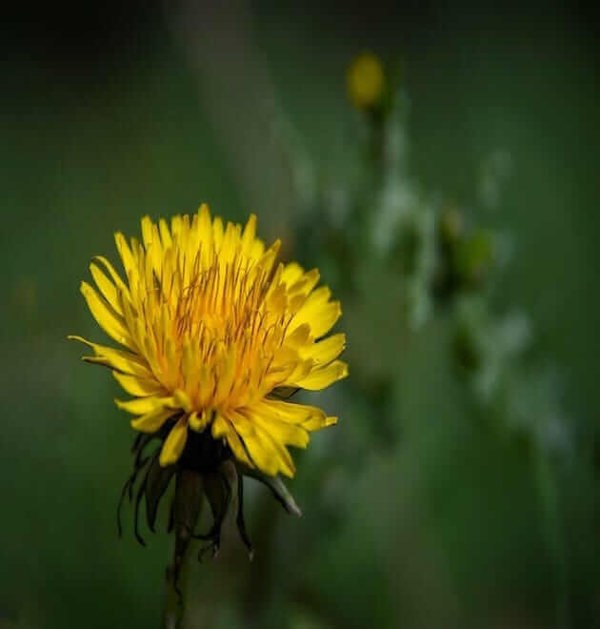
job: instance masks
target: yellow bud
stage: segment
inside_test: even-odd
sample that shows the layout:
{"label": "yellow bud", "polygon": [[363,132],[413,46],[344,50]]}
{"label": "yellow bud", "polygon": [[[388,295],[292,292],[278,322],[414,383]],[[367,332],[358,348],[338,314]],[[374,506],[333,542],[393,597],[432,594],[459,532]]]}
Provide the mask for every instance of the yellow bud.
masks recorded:
{"label": "yellow bud", "polygon": [[382,63],[378,56],[370,52],[363,52],[354,59],[348,68],[347,73],[347,87],[349,99],[357,109],[366,110],[375,108],[381,103],[384,90],[385,78]]}

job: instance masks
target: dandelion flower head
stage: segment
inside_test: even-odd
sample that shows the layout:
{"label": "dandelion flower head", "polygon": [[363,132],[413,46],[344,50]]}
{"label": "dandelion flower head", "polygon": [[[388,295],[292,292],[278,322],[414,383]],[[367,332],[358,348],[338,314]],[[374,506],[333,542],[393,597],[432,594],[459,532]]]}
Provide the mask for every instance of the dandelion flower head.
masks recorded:
{"label": "dandelion flower head", "polygon": [[348,68],[346,77],[348,96],[355,107],[360,110],[368,110],[376,107],[380,104],[383,97],[385,82],[384,71],[381,61],[378,56],[371,52],[364,52],[356,56]]}
{"label": "dandelion flower head", "polygon": [[180,215],[156,223],[146,216],[141,221],[142,241],[116,233],[115,240],[125,275],[120,275],[107,258],[98,255],[89,266],[95,286],[83,281],[80,289],[96,322],[120,347],[98,344],[77,336],[69,337],[85,343],[94,353],[83,360],[107,366],[131,400],[116,400],[118,407],[132,415],[131,426],[142,433],[165,432],[160,458],[160,466],[174,465],[182,456],[192,433],[205,433],[226,446],[237,461],[268,475],[294,475],[295,467],[287,446],[307,447],[310,432],[336,423],[337,417],[329,417],[319,408],[282,399],[278,392],[299,389],[320,390],[347,376],[347,365],[339,359],[345,345],[344,333],[326,336],[341,315],[340,303],[331,299],[331,291],[325,286],[318,287],[318,270],[305,271],[299,264],[278,262],[279,240],[268,248],[256,235],[256,217],[252,215],[244,227],[212,216],[204,204],[194,216]]}

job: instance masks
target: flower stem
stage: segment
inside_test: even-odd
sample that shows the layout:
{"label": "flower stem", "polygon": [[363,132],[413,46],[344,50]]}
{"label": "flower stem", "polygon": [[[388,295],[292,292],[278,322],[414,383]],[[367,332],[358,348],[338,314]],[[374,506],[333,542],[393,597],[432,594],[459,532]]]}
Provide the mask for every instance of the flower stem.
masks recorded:
{"label": "flower stem", "polygon": [[204,495],[202,479],[199,474],[186,470],[181,470],[177,473],[173,512],[173,520],[175,535],[175,546],[172,560],[166,571],[166,583],[164,625],[166,629],[181,629],[185,610],[184,596],[186,592],[190,573],[190,566],[189,555],[193,532],[201,510]]}
{"label": "flower stem", "polygon": [[164,624],[165,629],[181,629],[185,612],[185,596],[188,589],[188,585],[190,573],[190,546],[188,546],[182,559],[179,568],[177,568],[174,559],[166,569],[165,580],[165,601]]}
{"label": "flower stem", "polygon": [[535,448],[536,477],[542,512],[544,532],[551,556],[555,578],[555,619],[557,629],[569,629],[571,625],[570,621],[566,553],[560,513],[559,496],[556,478],[551,461],[548,455],[538,443]]}
{"label": "flower stem", "polygon": [[177,591],[173,580],[174,568],[173,563],[166,568],[165,601],[164,624],[165,629],[177,629],[181,627],[181,623],[183,616],[184,607],[182,598]]}

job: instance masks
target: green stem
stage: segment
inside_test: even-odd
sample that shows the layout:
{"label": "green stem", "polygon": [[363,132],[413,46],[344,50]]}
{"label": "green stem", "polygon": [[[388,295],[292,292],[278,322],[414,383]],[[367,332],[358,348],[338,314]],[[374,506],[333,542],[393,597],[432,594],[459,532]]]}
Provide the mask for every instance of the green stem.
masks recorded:
{"label": "green stem", "polygon": [[165,602],[164,625],[165,629],[182,629],[185,612],[185,599],[189,581],[191,569],[190,553],[190,545],[186,549],[181,561],[178,576],[176,571],[175,560],[170,564],[166,570],[165,595]]}
{"label": "green stem", "polygon": [[178,594],[174,584],[174,567],[172,563],[166,570],[165,597],[165,602],[164,625],[165,629],[177,629],[181,627],[184,609],[182,597]]}
{"label": "green stem", "polygon": [[203,480],[199,474],[188,470],[182,470],[177,473],[173,512],[175,540],[173,559],[166,571],[166,584],[164,625],[165,629],[181,629],[185,612],[185,597],[190,575],[190,562],[189,558],[193,532],[201,510],[204,494]]}
{"label": "green stem", "polygon": [[560,514],[559,495],[557,483],[551,461],[541,446],[536,444],[535,449],[536,479],[541,505],[545,538],[550,551],[553,564],[553,573],[555,577],[555,617],[557,629],[569,629],[571,625],[570,621],[568,587],[566,552]]}

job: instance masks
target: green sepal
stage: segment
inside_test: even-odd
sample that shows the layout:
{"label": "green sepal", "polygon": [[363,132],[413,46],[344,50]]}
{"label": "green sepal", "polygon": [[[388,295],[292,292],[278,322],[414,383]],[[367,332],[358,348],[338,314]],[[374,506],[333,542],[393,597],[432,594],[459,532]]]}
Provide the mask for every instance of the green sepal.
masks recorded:
{"label": "green sepal", "polygon": [[237,465],[239,473],[257,480],[267,486],[271,491],[275,497],[289,514],[299,517],[302,516],[302,512],[295,500],[280,477],[278,476],[273,477],[265,474],[256,469],[249,468],[238,463]]}

